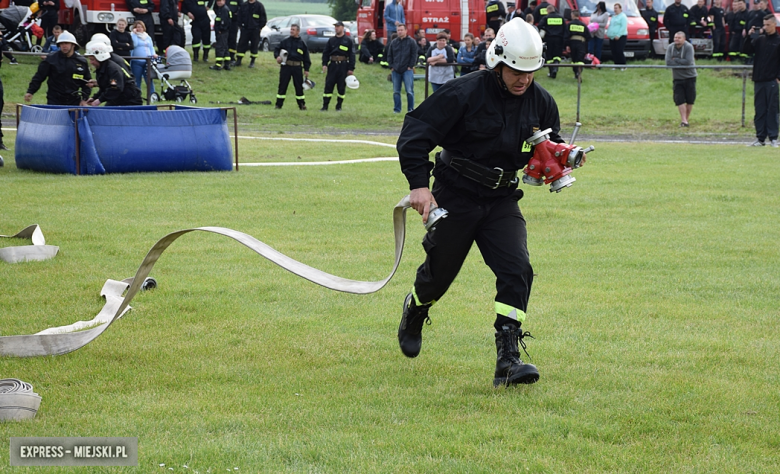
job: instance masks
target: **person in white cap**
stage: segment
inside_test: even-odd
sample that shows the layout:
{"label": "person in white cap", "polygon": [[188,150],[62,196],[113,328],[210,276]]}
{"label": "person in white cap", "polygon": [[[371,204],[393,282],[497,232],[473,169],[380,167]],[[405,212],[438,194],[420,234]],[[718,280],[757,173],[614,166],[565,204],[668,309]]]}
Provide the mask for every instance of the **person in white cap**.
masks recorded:
{"label": "person in white cap", "polygon": [[86,45],[85,56],[95,69],[96,77],[96,84],[99,89],[92,98],[87,100],[87,105],[96,106],[103,104],[110,106],[142,105],[141,92],[135,83],[134,77],[111,59],[110,47],[99,41],[92,41]]}
{"label": "person in white cap", "polygon": [[[401,168],[409,184],[411,206],[422,215],[423,222],[427,223],[430,211],[439,206],[450,214],[422,239],[427,258],[419,268],[411,291],[405,298],[398,335],[401,352],[408,357],[416,357],[421,350],[423,324],[430,321],[428,314],[430,307],[442,298],[456,277],[472,246],[476,242],[484,261],[496,275],[495,318],[496,368],[493,381],[494,386],[536,383],[540,376],[537,368],[520,360],[518,344],[525,349],[523,338],[531,335],[521,329],[526,313],[533,277],[527,245],[526,223],[517,204],[523,193],[517,189],[518,175],[533,156],[533,147],[525,142],[536,131],[550,129],[550,139],[562,143],[558,107],[551,95],[534,81],[534,73],[544,65],[542,39],[532,25],[518,18],[502,26],[487,52],[487,68],[449,81],[406,116],[397,144]],[[438,145],[444,149],[436,155],[435,165],[429,161],[429,155]],[[435,179],[432,191],[428,189],[432,169]]]}
{"label": "person in white cap", "polygon": [[72,33],[65,31],[59,35],[57,43],[60,50],[47,55],[45,60],[41,61],[37,71],[30,82],[24,98],[25,102],[30,102],[33,96],[40,88],[43,82],[47,81],[48,88],[47,95],[47,105],[81,105],[89,97],[90,89],[87,83],[91,78],[89,67],[87,60],[75,52],[80,47]]}

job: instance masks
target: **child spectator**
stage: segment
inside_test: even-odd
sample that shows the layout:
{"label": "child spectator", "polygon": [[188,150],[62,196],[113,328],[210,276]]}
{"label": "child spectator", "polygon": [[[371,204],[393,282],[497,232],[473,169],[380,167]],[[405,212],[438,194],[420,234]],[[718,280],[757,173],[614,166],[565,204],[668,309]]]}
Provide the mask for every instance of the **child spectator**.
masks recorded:
{"label": "child spectator", "polygon": [[465,46],[460,49],[457,56],[457,63],[466,64],[468,65],[461,66],[461,76],[469,73],[473,71],[473,65],[476,53],[476,45],[474,45],[474,35],[470,33],[466,33],[464,36],[464,40]]}
{"label": "child spectator", "polygon": [[55,25],[52,29],[52,35],[47,38],[43,50],[44,53],[47,53],[59,51],[59,48],[56,43],[58,38],[62,31],[62,29],[59,25]]}
{"label": "child spectator", "polygon": [[428,77],[433,89],[434,94],[444,83],[455,77],[453,66],[434,66],[441,64],[451,63],[455,62],[454,53],[451,48],[447,43],[447,35],[441,31],[437,36],[437,43],[433,45],[427,60],[429,67]]}

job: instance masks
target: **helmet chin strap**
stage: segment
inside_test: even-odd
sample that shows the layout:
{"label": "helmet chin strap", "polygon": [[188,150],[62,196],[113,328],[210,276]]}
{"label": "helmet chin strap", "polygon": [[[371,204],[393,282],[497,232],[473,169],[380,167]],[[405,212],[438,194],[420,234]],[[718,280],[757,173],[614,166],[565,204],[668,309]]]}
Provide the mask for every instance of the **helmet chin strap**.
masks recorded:
{"label": "helmet chin strap", "polygon": [[505,83],[503,79],[502,73],[505,66],[503,63],[500,63],[497,68],[494,68],[493,71],[495,75],[496,79],[503,90],[509,92],[509,90]]}

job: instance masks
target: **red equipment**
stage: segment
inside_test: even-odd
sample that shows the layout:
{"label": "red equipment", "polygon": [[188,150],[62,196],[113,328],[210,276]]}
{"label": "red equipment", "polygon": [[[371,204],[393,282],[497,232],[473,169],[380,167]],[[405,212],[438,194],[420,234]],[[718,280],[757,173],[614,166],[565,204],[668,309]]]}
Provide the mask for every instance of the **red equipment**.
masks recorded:
{"label": "red equipment", "polygon": [[594,150],[593,146],[584,149],[573,144],[582,123],[577,122],[570,144],[551,142],[549,138],[550,129],[539,131],[526,140],[527,144],[535,147],[533,156],[524,170],[523,183],[539,187],[543,184],[550,184],[550,192],[560,192],[563,188],[571,186],[576,180],[570,173],[575,169],[581,167],[586,160],[586,154]]}

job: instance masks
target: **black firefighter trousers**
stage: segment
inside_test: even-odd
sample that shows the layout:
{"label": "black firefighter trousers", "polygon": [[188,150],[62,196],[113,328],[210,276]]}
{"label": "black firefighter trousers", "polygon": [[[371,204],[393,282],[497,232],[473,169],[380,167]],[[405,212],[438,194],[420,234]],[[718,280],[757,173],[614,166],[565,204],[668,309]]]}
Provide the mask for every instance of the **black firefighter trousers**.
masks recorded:
{"label": "black firefighter trousers", "polygon": [[[432,191],[439,207],[448,210],[449,216],[438,223],[435,230],[426,234],[422,243],[427,255],[425,262],[418,268],[414,288],[414,294],[419,304],[428,304],[439,300],[446,292],[459,272],[474,242],[476,242],[485,263],[496,275],[496,313],[516,320],[520,323],[524,321],[533,279],[533,272],[527,247],[526,223],[520,211],[516,195],[484,202],[476,201],[435,181]],[[514,308],[516,315],[510,315]]]}

